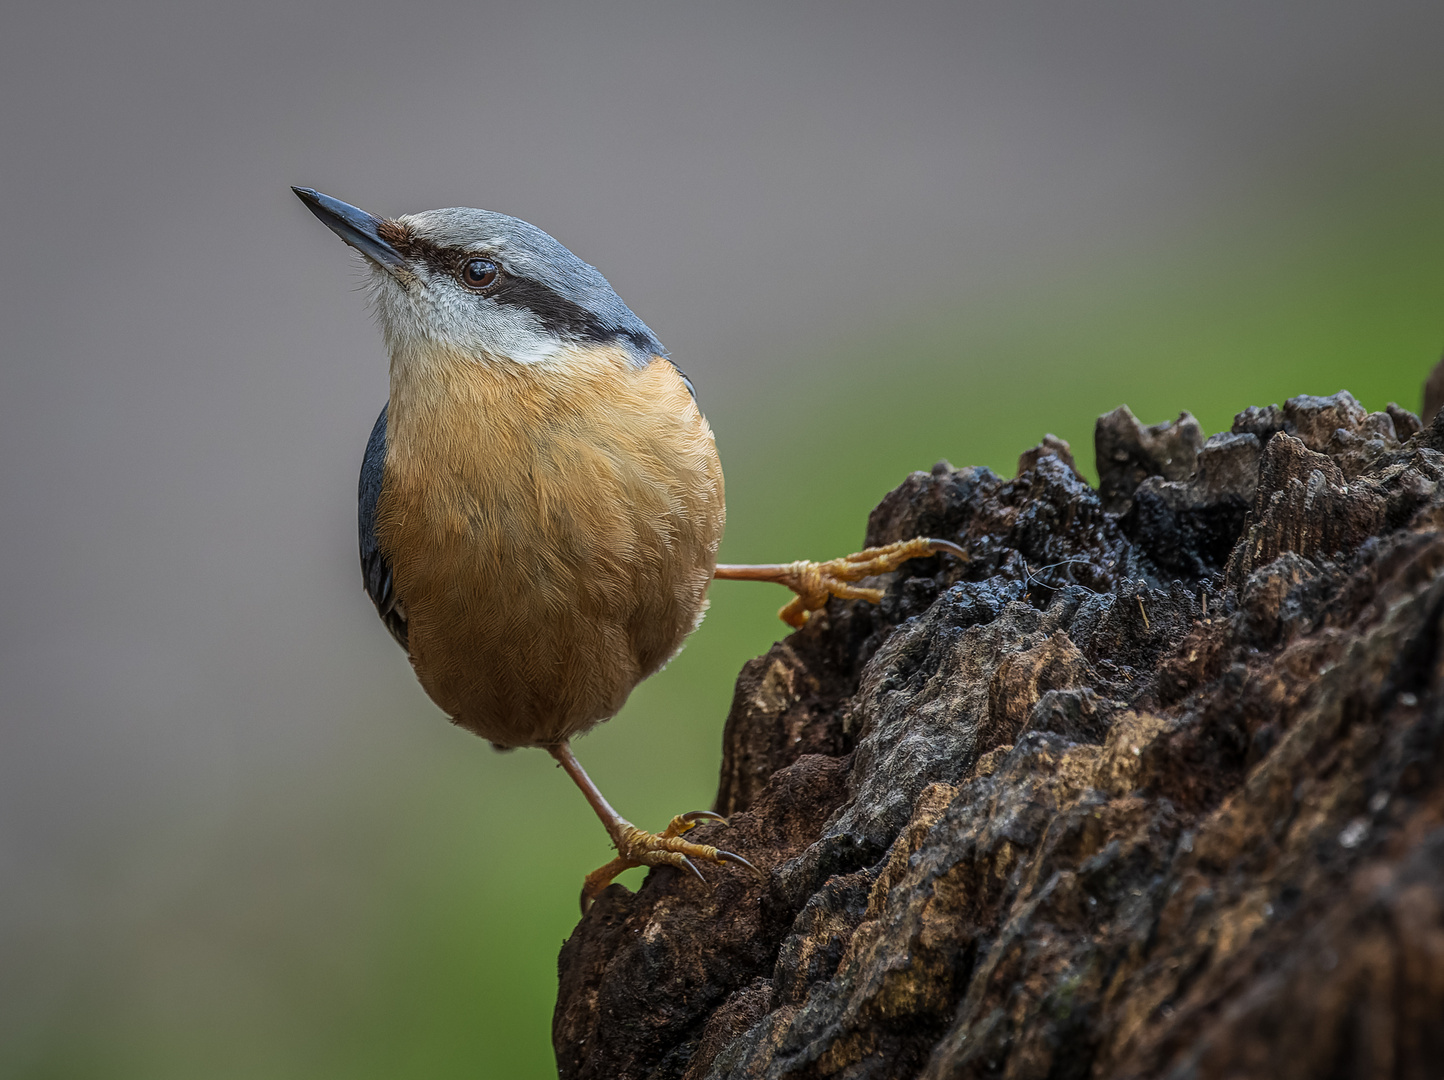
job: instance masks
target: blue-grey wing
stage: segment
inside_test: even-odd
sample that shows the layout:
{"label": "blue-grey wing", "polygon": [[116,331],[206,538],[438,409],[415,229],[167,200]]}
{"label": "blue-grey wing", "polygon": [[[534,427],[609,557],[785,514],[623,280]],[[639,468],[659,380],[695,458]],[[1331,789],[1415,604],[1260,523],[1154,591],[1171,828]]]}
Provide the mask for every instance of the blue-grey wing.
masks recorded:
{"label": "blue-grey wing", "polygon": [[387,407],[383,407],[368,440],[360,474],[358,493],[358,517],[360,558],[365,588],[386,627],[403,648],[408,648],[408,632],[406,614],[395,593],[392,570],[389,560],[381,552],[375,525],[377,503],[381,492],[386,449]]}

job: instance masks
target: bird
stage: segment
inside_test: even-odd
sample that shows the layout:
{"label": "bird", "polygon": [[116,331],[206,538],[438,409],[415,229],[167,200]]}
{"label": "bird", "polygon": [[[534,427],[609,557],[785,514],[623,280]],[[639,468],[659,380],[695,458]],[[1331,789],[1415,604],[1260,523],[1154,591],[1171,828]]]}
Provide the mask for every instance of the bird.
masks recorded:
{"label": "bird", "polygon": [[926,554],[967,555],[952,542],[919,537],[826,562],[717,565],[725,518],[724,481],[713,433],[698,405],[695,388],[646,324],[627,307],[600,272],[535,225],[497,212],[458,206],[383,219],[311,188],[291,188],[313,215],[364,257],[366,284],[389,358],[389,394],[366,443],[358,488],[359,551],[364,587],[385,627],[407,654],[421,686],[452,722],[501,748],[544,748],[577,785],[607,831],[617,856],[583,879],[582,912],[625,868],[671,866],[705,880],[695,863],[732,864],[760,874],[745,856],[685,838],[696,825],[727,820],[708,810],[678,814],[659,834],[638,829],[615,810],[579,764],[570,741],[618,712],[634,687],[668,663],[702,619],[713,578],[776,582],[796,593],[779,615],[798,628],[832,596],[879,602],[882,591],[856,583]]}

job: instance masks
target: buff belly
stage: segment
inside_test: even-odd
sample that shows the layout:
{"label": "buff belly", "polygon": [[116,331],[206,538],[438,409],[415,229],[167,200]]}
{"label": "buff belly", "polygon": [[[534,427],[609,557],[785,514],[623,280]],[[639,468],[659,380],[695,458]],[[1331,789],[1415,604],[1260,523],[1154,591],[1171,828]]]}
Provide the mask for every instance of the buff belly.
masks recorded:
{"label": "buff belly", "polygon": [[463,357],[431,355],[393,374],[387,452],[377,523],[382,549],[392,563],[396,591],[406,610],[411,658],[422,687],[455,722],[502,746],[553,745],[618,712],[633,687],[666,663],[701,619],[724,523],[723,482],[711,432],[674,368],[662,359],[640,369],[614,350],[587,350],[546,366],[484,365]]}

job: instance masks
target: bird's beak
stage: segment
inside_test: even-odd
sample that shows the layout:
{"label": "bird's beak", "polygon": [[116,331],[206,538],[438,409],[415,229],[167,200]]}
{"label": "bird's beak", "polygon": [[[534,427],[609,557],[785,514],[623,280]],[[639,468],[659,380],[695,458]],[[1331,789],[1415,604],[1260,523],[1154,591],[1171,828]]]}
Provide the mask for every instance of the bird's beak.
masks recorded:
{"label": "bird's beak", "polygon": [[390,244],[377,232],[383,221],[358,208],[309,188],[293,187],[292,189],[316,217],[348,244],[384,268],[407,270],[407,260]]}

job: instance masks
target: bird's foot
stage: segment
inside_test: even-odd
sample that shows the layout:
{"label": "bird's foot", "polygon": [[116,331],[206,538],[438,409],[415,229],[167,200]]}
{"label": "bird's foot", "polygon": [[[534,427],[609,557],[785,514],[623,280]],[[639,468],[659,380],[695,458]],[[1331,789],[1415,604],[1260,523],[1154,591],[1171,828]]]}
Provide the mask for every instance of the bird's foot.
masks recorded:
{"label": "bird's foot", "polygon": [[925,538],[917,538],[869,549],[823,563],[804,561],[787,565],[787,574],[777,579],[798,594],[779,611],[779,617],[795,630],[804,626],[812,611],[820,610],[832,595],[844,599],[862,599],[877,604],[883,597],[883,589],[859,587],[854,583],[868,577],[892,572],[911,559],[947,552],[963,559],[968,557],[961,547],[948,541]]}
{"label": "bird's foot", "polygon": [[739,855],[708,845],[693,843],[681,838],[685,834],[706,820],[728,824],[725,818],[709,811],[695,811],[674,817],[666,829],[660,834],[648,833],[621,820],[613,831],[613,840],[619,856],[588,875],[581,894],[581,907],[584,914],[594,899],[622,872],[633,867],[668,865],[687,870],[705,884],[706,880],[691,860],[737,864],[761,876],[756,867]]}

